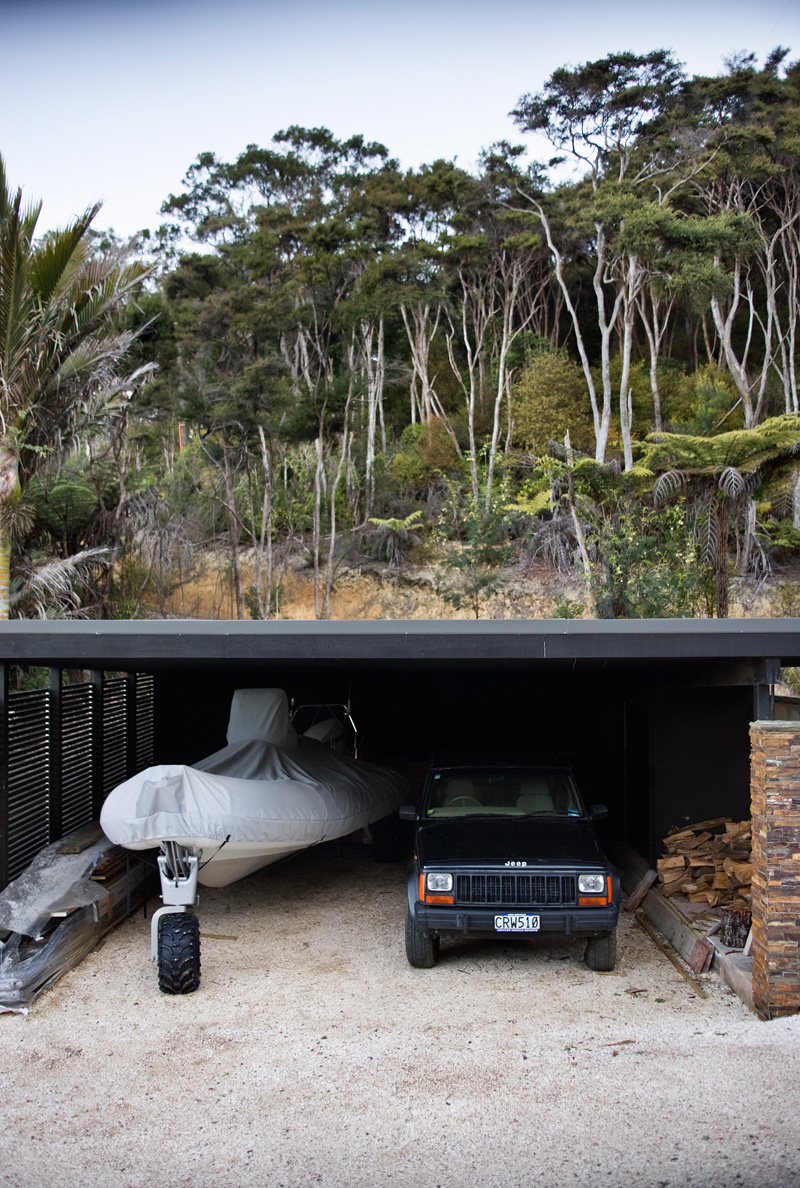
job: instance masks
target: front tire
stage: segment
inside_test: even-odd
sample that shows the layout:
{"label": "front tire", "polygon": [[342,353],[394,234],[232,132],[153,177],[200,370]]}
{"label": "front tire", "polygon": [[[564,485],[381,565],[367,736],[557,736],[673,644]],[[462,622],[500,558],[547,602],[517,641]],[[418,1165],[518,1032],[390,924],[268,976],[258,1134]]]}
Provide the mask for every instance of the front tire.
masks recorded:
{"label": "front tire", "polygon": [[420,929],[413,916],[411,909],[407,907],[405,930],[406,955],[411,966],[415,968],[431,968],[436,965],[439,953],[439,939],[437,935],[427,934]]}
{"label": "front tire", "polygon": [[193,913],[167,913],[159,919],[158,956],[159,990],[167,994],[186,994],[197,990],[200,980],[200,936],[198,919]]}
{"label": "front tire", "polygon": [[612,972],[615,966],[617,954],[616,937],[616,929],[591,938],[587,942],[585,953],[585,963],[589,969],[598,972]]}

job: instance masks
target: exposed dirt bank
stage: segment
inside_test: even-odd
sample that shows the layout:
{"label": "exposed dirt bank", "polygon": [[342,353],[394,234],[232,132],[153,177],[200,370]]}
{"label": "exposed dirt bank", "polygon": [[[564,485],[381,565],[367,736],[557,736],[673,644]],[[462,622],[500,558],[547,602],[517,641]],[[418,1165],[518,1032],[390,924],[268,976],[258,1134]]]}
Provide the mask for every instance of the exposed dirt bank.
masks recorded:
{"label": "exposed dirt bank", "polygon": [[[399,572],[373,563],[360,568],[344,570],[337,579],[331,597],[331,619],[462,619],[475,617],[472,611],[454,609],[443,597],[441,572],[437,567],[405,565]],[[580,580],[564,581],[540,562],[527,569],[502,571],[499,590],[486,599],[480,609],[480,618],[500,619],[553,617],[566,602],[585,606],[581,617],[592,617],[584,586]],[[167,599],[162,609],[171,616],[222,619],[236,618],[235,601],[226,559],[210,552],[203,557],[194,578],[186,582]],[[776,617],[800,613],[800,567],[777,571],[758,595],[734,583],[731,588],[731,618]],[[279,595],[279,617],[291,619],[315,619],[313,579],[311,568],[298,561],[283,577]],[[244,588],[253,580],[245,565]]]}

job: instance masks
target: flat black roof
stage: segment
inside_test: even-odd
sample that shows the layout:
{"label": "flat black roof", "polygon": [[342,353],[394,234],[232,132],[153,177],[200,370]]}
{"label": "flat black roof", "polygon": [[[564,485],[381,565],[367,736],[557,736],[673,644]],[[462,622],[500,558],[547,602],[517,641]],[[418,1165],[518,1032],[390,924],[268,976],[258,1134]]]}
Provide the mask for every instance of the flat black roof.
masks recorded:
{"label": "flat black roof", "polygon": [[422,665],[511,662],[548,666],[560,662],[698,661],[778,659],[785,665],[800,665],[800,619],[553,620],[412,620],[258,621],[200,620],[52,621],[14,620],[0,624],[0,661],[14,664],[104,668],[117,670],[174,667],[237,667],[274,662],[324,664],[347,663]]}

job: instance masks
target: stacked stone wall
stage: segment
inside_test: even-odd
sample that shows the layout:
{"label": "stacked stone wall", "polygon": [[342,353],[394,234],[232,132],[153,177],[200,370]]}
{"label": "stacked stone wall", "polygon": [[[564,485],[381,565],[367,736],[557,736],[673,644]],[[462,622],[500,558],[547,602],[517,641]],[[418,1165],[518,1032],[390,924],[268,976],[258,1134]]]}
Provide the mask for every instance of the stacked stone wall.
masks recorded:
{"label": "stacked stone wall", "polygon": [[753,862],[752,897],[752,923],[753,995],[755,1008],[762,1018],[769,1019],[800,1012],[800,722],[759,721],[751,724],[751,779]]}

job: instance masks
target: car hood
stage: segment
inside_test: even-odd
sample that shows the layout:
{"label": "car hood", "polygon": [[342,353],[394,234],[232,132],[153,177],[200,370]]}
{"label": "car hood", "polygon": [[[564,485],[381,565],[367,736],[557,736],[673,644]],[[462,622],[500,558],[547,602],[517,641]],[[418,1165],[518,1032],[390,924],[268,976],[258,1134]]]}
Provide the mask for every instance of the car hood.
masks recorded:
{"label": "car hood", "polygon": [[509,862],[537,865],[604,863],[604,855],[590,822],[584,819],[532,817],[531,818],[486,816],[420,821],[417,834],[417,855],[422,866],[445,863],[455,865],[503,864]]}

